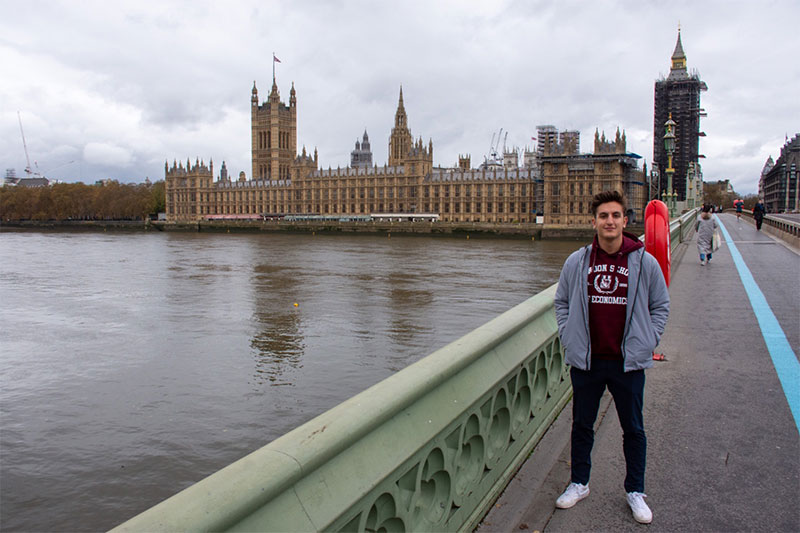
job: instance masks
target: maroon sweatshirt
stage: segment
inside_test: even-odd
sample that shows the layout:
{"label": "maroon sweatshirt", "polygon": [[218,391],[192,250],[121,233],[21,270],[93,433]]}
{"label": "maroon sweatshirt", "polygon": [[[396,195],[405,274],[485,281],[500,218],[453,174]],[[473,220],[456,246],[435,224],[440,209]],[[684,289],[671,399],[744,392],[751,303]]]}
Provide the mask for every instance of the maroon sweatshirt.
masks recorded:
{"label": "maroon sweatshirt", "polygon": [[600,248],[596,235],[594,240],[588,276],[589,318],[592,357],[597,359],[622,360],[621,347],[625,328],[628,281],[627,257],[629,253],[645,245],[630,233],[624,232],[622,246],[616,254],[608,254]]}

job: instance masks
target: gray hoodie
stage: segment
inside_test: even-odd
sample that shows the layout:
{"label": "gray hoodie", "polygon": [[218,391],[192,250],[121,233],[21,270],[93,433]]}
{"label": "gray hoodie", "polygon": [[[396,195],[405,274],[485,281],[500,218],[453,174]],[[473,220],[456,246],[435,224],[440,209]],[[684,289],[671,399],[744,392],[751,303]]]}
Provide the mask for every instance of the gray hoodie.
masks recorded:
{"label": "gray hoodie", "polygon": [[[625,372],[651,367],[653,363],[652,355],[661,338],[669,315],[669,296],[665,281],[657,260],[641,248],[628,254],[628,267],[629,271],[625,329],[623,336],[622,353]],[[589,370],[591,366],[591,342],[589,330],[588,299],[588,274],[592,245],[588,245],[572,253],[567,259],[561,272],[554,303],[559,333],[567,364],[583,370]]]}

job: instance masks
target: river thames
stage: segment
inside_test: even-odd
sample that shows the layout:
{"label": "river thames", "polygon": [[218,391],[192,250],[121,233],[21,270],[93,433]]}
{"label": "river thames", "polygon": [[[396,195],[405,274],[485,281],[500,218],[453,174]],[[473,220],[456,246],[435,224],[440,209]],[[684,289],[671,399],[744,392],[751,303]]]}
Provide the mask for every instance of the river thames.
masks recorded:
{"label": "river thames", "polygon": [[191,233],[65,233],[5,232],[0,233],[0,324],[0,529],[7,531],[93,531],[109,529],[263,445],[481,325],[557,281],[562,263],[579,242],[417,237],[205,234]]}

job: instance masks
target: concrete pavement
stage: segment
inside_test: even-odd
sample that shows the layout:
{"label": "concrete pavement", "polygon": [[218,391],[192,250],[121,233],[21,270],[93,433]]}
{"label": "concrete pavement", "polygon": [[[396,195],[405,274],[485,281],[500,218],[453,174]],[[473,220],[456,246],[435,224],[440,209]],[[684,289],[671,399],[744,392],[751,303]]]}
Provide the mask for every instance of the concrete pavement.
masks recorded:
{"label": "concrete pavement", "polygon": [[[650,531],[800,531],[800,434],[728,246],[724,243],[708,266],[700,266],[695,240],[681,245],[673,258],[670,319],[659,349],[668,359],[647,372],[645,396],[645,424],[648,437],[647,500],[655,516],[651,525],[638,525],[631,516],[622,485],[625,467],[622,451],[622,435],[610,396],[606,392],[598,419],[589,496],[570,510],[555,510],[554,501],[569,481],[569,436],[571,417],[570,403],[479,527],[477,531],[635,531],[646,527]],[[756,230],[752,223],[724,213],[720,218],[780,324],[796,357],[800,352],[800,253]]]}

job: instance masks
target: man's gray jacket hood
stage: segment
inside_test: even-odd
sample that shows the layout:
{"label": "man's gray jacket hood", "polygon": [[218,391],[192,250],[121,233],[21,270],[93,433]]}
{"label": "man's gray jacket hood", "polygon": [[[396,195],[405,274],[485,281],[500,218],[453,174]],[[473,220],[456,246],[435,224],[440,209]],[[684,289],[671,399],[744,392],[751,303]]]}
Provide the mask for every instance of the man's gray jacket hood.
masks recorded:
{"label": "man's gray jacket hood", "polygon": [[[625,328],[621,347],[625,372],[652,367],[653,363],[652,355],[664,331],[669,313],[669,295],[664,278],[657,260],[642,248],[628,253],[628,285]],[[589,329],[588,273],[593,245],[588,245],[569,255],[562,269],[555,297],[555,310],[559,333],[567,364],[583,370],[589,370],[591,366],[591,339]]]}

